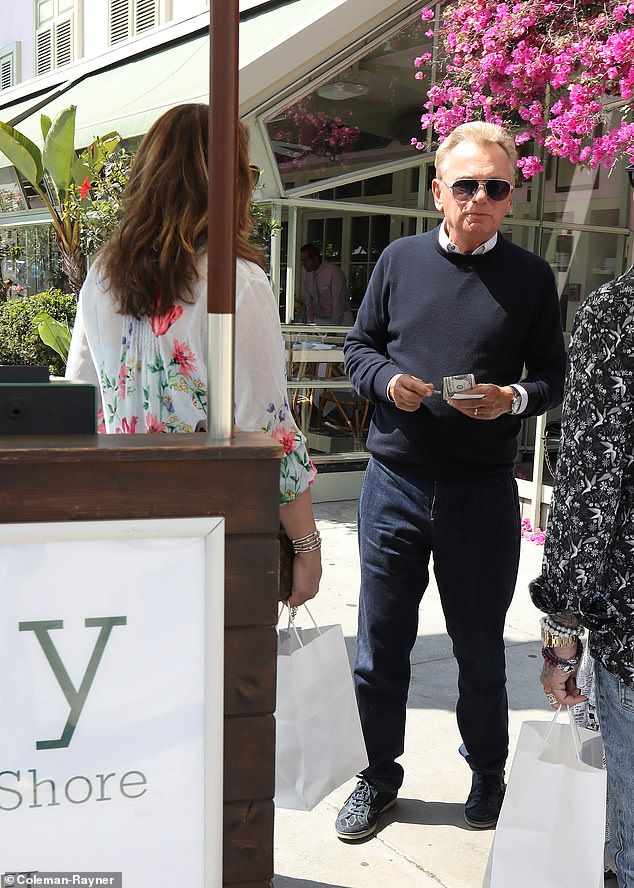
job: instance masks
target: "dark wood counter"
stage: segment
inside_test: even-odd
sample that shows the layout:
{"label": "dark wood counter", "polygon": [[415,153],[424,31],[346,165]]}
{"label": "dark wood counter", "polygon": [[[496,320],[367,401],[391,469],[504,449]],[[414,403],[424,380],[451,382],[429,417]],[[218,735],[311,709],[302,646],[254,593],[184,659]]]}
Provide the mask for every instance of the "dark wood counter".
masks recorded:
{"label": "dark wood counter", "polygon": [[0,519],[1,523],[220,516],[226,519],[225,630],[224,885],[239,888],[268,888],[273,876],[274,727],[277,599],[280,447],[265,435],[239,432],[229,443],[217,443],[203,434],[162,435],[133,435],[0,438]]}

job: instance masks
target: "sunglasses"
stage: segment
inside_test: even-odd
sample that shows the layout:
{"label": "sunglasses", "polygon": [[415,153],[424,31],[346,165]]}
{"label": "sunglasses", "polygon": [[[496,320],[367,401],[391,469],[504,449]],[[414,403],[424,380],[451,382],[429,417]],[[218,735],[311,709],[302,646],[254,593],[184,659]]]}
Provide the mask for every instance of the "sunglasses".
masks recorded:
{"label": "sunglasses", "polygon": [[634,164],[631,164],[626,167],[626,171],[628,175],[629,179],[630,186],[634,189]]}
{"label": "sunglasses", "polygon": [[260,179],[261,174],[261,170],[258,166],[254,164],[250,164],[249,167],[251,175],[252,185],[253,189],[257,186]]}
{"label": "sunglasses", "polygon": [[447,184],[457,202],[466,202],[474,197],[477,193],[480,186],[484,187],[487,197],[493,201],[501,201],[506,199],[510,194],[513,187],[510,182],[500,179],[489,179],[485,180],[467,179],[459,179],[451,185]]}

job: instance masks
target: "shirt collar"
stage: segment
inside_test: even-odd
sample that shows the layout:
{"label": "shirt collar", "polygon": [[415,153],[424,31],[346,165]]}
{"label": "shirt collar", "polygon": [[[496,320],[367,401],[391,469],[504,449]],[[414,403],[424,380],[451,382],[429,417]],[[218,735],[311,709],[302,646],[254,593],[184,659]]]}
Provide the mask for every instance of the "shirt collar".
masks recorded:
{"label": "shirt collar", "polygon": [[[440,226],[439,235],[439,243],[442,249],[449,253],[454,254],[463,255],[461,251],[456,245],[452,243],[447,233],[443,222]],[[496,232],[492,237],[472,251],[470,255],[481,255],[493,249],[497,243],[498,233]]]}

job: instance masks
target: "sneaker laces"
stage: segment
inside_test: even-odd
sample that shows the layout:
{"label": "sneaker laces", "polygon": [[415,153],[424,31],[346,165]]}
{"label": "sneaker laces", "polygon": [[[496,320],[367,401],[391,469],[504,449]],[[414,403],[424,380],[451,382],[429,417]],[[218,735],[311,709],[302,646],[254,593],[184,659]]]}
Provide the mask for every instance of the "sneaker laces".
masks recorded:
{"label": "sneaker laces", "polygon": [[498,774],[487,774],[474,772],[474,779],[471,794],[471,798],[472,802],[476,803],[489,800],[493,790],[500,792],[502,788],[502,780]]}
{"label": "sneaker laces", "polygon": [[348,805],[348,814],[360,814],[364,813],[367,806],[372,800],[371,785],[366,781],[360,781],[350,797]]}

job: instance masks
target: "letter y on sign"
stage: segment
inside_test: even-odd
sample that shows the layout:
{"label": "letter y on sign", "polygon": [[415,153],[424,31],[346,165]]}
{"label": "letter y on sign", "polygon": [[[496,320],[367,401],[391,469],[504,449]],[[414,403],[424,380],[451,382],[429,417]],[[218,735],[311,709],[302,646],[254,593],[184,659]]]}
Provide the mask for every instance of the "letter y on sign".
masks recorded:
{"label": "letter y on sign", "polygon": [[70,707],[70,711],[61,737],[56,740],[41,740],[36,742],[36,749],[47,749],[68,747],[76,727],[111,632],[114,626],[127,624],[127,618],[123,616],[85,618],[85,627],[102,627],[78,691],[74,686],[49,634],[50,630],[63,628],[63,620],[19,622],[19,631],[33,631],[37,638]]}

